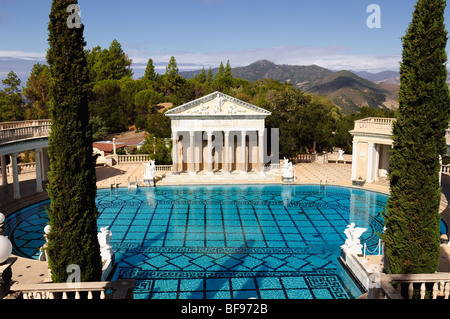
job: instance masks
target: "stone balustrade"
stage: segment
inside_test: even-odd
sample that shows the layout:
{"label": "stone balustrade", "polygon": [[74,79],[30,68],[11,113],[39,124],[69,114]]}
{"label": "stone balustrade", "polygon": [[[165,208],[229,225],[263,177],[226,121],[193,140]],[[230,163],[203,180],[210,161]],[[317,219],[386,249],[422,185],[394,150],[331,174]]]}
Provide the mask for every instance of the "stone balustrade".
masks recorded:
{"label": "stone balustrade", "polygon": [[355,121],[354,132],[365,133],[369,133],[392,134],[392,129],[394,118],[367,118]]}
{"label": "stone balustrade", "polygon": [[[113,282],[91,282],[69,283],[52,283],[30,284],[18,284],[14,285],[9,289],[13,292],[19,293],[23,299],[133,299],[133,288],[135,283],[135,279],[120,279]],[[112,291],[112,293],[108,293],[108,291]]]}
{"label": "stone balustrade", "polygon": [[168,172],[172,171],[173,165],[155,165],[157,173],[158,172]]}
{"label": "stone balustrade", "polygon": [[442,165],[441,172],[443,174],[450,175],[450,165]]}
{"label": "stone balustrade", "polygon": [[150,160],[150,156],[145,154],[132,154],[130,155],[117,155],[118,163],[119,164],[128,163],[147,162]]}
{"label": "stone balustrade", "polygon": [[[358,133],[368,133],[379,134],[392,135],[393,122],[397,119],[393,118],[377,118],[371,117],[373,118],[367,118],[355,121],[355,126],[353,132]],[[450,126],[446,131],[445,135],[446,139],[446,144],[450,146]]]}
{"label": "stone balustrade", "polygon": [[50,133],[51,129],[51,123],[48,123],[36,126],[20,127],[5,129],[0,130],[0,144],[3,143],[19,140],[30,138],[43,137],[48,137]]}
{"label": "stone balustrade", "polygon": [[[365,256],[361,255],[353,254],[342,251],[340,259],[343,264],[358,281],[367,293],[367,299],[449,299],[450,293],[450,273],[441,272],[430,274],[387,274],[381,271],[383,267],[382,256],[372,257],[374,262],[367,261]],[[379,261],[376,257],[380,258]]]}
{"label": "stone balustrade", "polygon": [[44,119],[46,120],[36,120],[24,121],[8,122],[4,122],[0,123],[0,130],[14,129],[19,128],[29,127],[38,126],[47,126],[52,124],[52,121],[48,119]]}
{"label": "stone balustrade", "polygon": [[399,274],[393,275],[382,274],[379,287],[379,293],[375,294],[375,299],[449,299],[450,291],[450,274],[446,273],[436,273],[432,274]]}

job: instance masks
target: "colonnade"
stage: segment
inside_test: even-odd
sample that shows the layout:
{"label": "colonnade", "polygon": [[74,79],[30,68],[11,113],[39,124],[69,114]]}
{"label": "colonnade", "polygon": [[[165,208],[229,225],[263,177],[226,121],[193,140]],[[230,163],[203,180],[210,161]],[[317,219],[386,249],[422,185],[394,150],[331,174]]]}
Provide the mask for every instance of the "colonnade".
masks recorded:
{"label": "colonnade", "polygon": [[351,180],[356,180],[360,177],[366,180],[367,183],[372,183],[378,180],[381,174],[384,178],[388,172],[389,150],[392,148],[392,145],[377,143],[371,141],[367,142],[355,141],[353,141],[352,168]]}
{"label": "colonnade", "polygon": [[173,146],[172,154],[173,162],[173,173],[178,173],[182,171],[188,171],[190,175],[195,175],[199,171],[205,170],[207,175],[212,175],[214,170],[214,166],[221,169],[223,174],[229,174],[232,170],[236,171],[240,170],[241,174],[247,174],[249,170],[254,170],[253,164],[257,164],[257,169],[261,174],[264,170],[264,149],[265,133],[264,128],[256,130],[246,130],[234,131],[228,130],[209,130],[205,131],[201,130],[179,131],[173,130],[172,136]]}
{"label": "colonnade", "polygon": [[[4,155],[0,156],[1,171],[2,179],[2,183],[1,185],[6,187],[8,185],[7,174],[7,165],[6,156],[10,156],[10,161],[12,170],[13,184],[13,199],[20,199],[21,197],[20,187],[19,180],[18,158],[19,152],[15,152],[9,155]],[[47,176],[49,169],[49,160],[47,150],[48,149],[42,148],[35,149],[36,180],[36,192],[43,192],[43,182],[48,181]]]}

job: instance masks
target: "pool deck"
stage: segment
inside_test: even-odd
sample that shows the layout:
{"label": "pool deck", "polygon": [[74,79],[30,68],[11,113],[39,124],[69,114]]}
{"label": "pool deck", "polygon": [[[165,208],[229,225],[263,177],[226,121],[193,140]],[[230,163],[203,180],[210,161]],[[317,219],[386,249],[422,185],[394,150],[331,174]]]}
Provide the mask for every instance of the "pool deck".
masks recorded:
{"label": "pool deck", "polygon": [[[326,179],[326,185],[334,185],[352,187],[351,177],[351,164],[333,164],[301,163],[294,165],[296,180],[293,184],[323,184]],[[0,186],[0,211],[7,216],[15,211],[48,198],[46,191],[36,194],[35,172],[24,172],[19,175],[21,199],[13,200],[12,176],[8,176],[8,185],[4,187]],[[128,177],[132,181],[141,179],[143,171],[143,164],[124,164],[111,167],[101,166],[96,168],[97,174],[97,188],[109,188],[112,183],[116,183],[120,187],[126,187],[128,183]],[[14,261],[12,268],[13,274],[12,281],[24,284],[44,283],[50,281],[47,263],[39,261],[15,256],[11,256]],[[259,184],[263,183],[274,184],[281,184],[281,175],[272,175],[265,179],[256,173],[247,175],[233,174],[228,178],[221,175],[216,176],[220,184]],[[441,205],[441,215],[450,225],[450,211],[447,200],[450,196],[450,176],[442,175],[442,181],[443,191]],[[441,245],[441,254],[438,272],[450,272],[450,245]],[[357,188],[389,194],[389,182],[384,178],[375,183],[369,184]],[[187,175],[180,177],[183,185],[214,184],[214,178],[210,176],[211,181],[205,182]],[[157,185],[180,185],[179,180],[163,179],[164,173],[157,172]],[[369,263],[379,264],[379,258],[369,258]]]}

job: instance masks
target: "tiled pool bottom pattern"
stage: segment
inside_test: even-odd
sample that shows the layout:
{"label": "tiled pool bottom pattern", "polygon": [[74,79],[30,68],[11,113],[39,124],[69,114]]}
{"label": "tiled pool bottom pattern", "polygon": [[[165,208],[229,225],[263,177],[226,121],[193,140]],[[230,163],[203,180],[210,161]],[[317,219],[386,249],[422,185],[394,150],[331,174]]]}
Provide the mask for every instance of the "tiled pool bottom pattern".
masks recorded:
{"label": "tiled pool bottom pattern", "polygon": [[[369,228],[361,239],[372,249],[378,242],[377,232],[382,231],[382,222],[379,213],[387,202],[384,195],[339,187],[299,186],[283,186],[161,187],[139,190],[135,193],[129,193],[126,189],[98,191],[97,205],[101,214],[98,220],[98,227],[108,226],[113,234],[112,242],[118,264],[113,278],[136,278],[135,298],[171,299],[176,298],[235,298],[242,299],[251,298],[337,299],[355,298],[344,283],[338,264],[339,246],[345,242],[344,228],[352,221],[359,227]],[[31,239],[20,248],[35,246],[37,238],[45,223],[38,226],[36,213],[20,218],[24,227],[11,229],[14,237],[20,240]]]}

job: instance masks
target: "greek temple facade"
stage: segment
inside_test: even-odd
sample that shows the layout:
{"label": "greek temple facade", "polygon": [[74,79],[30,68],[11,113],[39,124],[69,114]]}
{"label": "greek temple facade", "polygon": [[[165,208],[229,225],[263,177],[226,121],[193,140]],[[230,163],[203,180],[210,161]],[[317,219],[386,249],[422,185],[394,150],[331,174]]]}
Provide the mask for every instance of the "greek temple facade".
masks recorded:
{"label": "greek temple facade", "polygon": [[271,112],[220,92],[215,92],[201,98],[169,110],[165,113],[171,120],[173,148],[172,152],[173,164],[173,173],[187,172],[191,175],[196,175],[200,172],[205,172],[208,176],[216,173],[227,174],[238,172],[246,175],[249,171],[264,173],[264,164],[268,162],[265,144],[266,136],[265,119]]}

